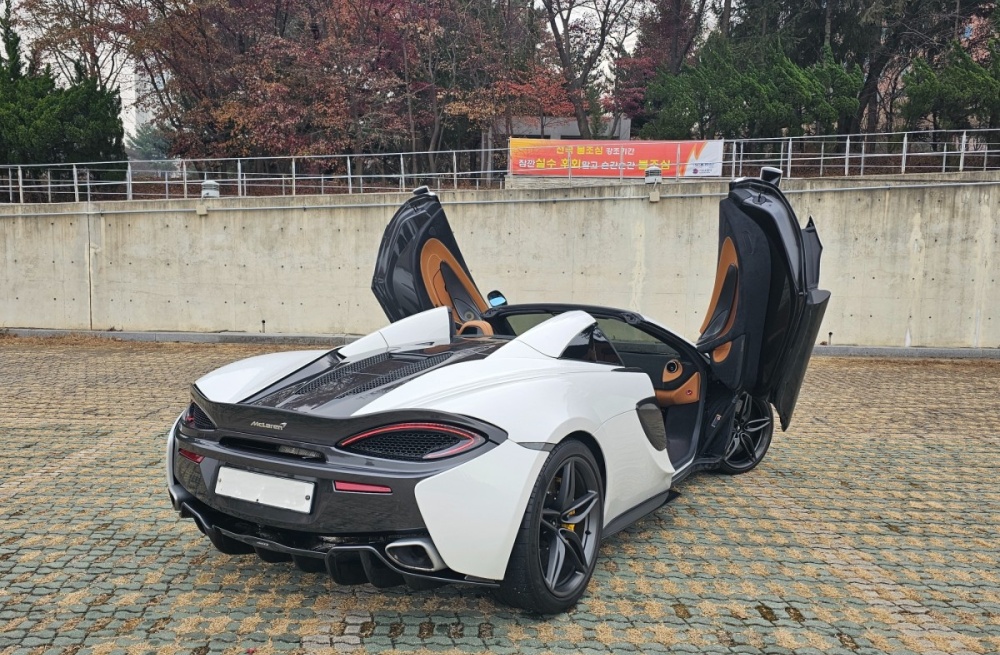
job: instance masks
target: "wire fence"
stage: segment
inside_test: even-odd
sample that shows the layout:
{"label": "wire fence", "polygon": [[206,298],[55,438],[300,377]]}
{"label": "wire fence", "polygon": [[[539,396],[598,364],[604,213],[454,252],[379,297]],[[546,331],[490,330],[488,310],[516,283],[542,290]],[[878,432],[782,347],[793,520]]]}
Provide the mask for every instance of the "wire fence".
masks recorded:
{"label": "wire fence", "polygon": [[[0,202],[17,203],[75,202],[105,200],[154,200],[205,197],[292,196],[404,191],[424,184],[435,189],[466,189],[503,188],[509,173],[509,151],[505,148],[405,153],[223,159],[191,159],[38,165],[0,165]],[[724,142],[722,162],[722,178],[756,174],[762,166],[779,167],[787,177],[829,177],[1000,170],[1000,130],[965,130],[908,132],[734,140]],[[564,175],[568,182],[584,173],[571,164],[545,176],[551,181]]]}

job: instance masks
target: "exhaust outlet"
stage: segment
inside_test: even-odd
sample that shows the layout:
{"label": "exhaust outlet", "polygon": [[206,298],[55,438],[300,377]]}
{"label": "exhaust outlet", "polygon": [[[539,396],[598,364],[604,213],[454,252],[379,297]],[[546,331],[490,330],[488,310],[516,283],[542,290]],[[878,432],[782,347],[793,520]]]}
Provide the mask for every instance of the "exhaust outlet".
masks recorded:
{"label": "exhaust outlet", "polygon": [[425,537],[415,538],[400,539],[389,544],[385,548],[386,555],[402,567],[407,569],[424,572],[435,572],[448,568],[431,540]]}

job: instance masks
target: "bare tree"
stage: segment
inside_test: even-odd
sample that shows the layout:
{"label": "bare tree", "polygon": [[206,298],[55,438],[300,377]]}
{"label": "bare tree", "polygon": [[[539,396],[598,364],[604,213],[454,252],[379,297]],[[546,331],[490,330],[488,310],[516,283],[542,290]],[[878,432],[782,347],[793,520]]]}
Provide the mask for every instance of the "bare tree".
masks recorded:
{"label": "bare tree", "polygon": [[78,67],[85,76],[96,79],[103,88],[117,88],[123,71],[129,62],[128,52],[131,42],[115,27],[121,24],[121,4],[113,0],[23,0],[19,6],[20,21],[33,37],[32,49],[46,61],[53,62],[55,70],[67,81],[77,77]]}
{"label": "bare tree", "polygon": [[592,133],[589,116],[588,90],[615,44],[622,44],[634,30],[642,0],[541,0],[553,36],[561,70],[573,106],[581,137],[591,139]]}

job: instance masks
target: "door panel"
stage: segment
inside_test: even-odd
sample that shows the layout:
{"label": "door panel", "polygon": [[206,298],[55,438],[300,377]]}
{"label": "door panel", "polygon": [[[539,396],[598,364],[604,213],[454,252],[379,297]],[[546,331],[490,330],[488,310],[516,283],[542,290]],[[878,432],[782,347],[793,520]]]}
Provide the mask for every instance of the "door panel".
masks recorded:
{"label": "door panel", "polygon": [[411,315],[440,306],[450,307],[456,324],[479,319],[488,306],[473,279],[459,248],[438,198],[422,187],[399,208],[386,228],[378,253],[372,284],[372,290],[390,321],[396,321]]}
{"label": "door panel", "polygon": [[712,296],[712,301],[701,328],[701,334],[708,335],[721,336],[730,330],[736,310],[739,269],[735,246],[731,237],[727,237],[723,240],[720,250],[715,285]]}
{"label": "door panel", "polygon": [[423,245],[420,255],[420,263],[421,277],[429,299],[433,306],[449,306],[457,322],[477,320],[487,308],[487,304],[465,268],[439,239],[431,238]]}
{"label": "door panel", "polygon": [[701,398],[701,378],[700,373],[695,372],[687,377],[686,381],[675,389],[655,389],[655,396],[657,404],[663,407],[691,404],[699,402]]}
{"label": "door panel", "polygon": [[698,350],[711,355],[713,374],[728,387],[735,390],[742,388],[746,382],[754,380],[758,370],[759,348],[746,347],[762,341],[767,310],[767,303],[770,280],[771,258],[768,241],[764,232],[757,223],[728,198],[720,204],[719,262],[711,304],[703,326],[703,332],[697,343]]}

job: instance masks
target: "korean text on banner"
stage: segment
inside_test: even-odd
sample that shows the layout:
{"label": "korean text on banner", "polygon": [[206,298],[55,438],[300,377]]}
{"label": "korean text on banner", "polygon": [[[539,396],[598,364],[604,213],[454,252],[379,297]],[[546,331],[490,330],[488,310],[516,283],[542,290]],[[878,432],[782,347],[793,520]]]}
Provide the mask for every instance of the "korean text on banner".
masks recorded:
{"label": "korean text on banner", "polygon": [[725,141],[719,140],[693,141],[595,141],[510,138],[510,174],[516,175],[566,177],[611,177],[642,178],[649,167],[658,166],[663,177],[721,177]]}

